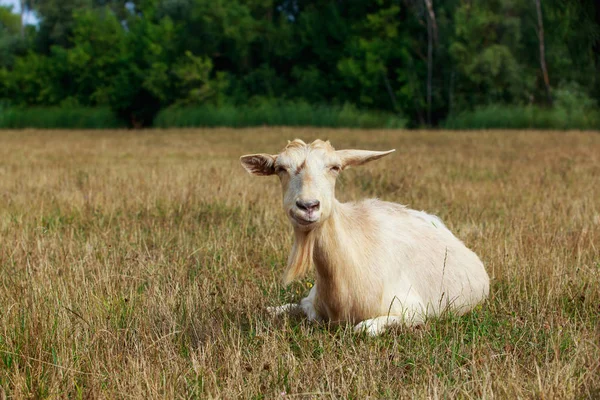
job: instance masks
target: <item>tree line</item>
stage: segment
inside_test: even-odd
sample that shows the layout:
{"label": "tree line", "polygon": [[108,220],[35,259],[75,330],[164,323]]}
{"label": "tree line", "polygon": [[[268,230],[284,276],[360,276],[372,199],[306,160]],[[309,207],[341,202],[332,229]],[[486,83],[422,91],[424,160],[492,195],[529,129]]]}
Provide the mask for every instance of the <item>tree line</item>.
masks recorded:
{"label": "tree line", "polygon": [[21,0],[22,9],[36,14],[39,24],[25,27],[22,16],[7,7],[0,7],[0,108],[48,106],[65,107],[107,107],[130,126],[149,126],[161,109],[201,106],[228,107],[289,103],[328,104],[393,113],[407,119],[412,126],[436,126],[453,115],[487,106],[530,107],[594,110],[600,97],[600,4],[592,0],[160,0]]}

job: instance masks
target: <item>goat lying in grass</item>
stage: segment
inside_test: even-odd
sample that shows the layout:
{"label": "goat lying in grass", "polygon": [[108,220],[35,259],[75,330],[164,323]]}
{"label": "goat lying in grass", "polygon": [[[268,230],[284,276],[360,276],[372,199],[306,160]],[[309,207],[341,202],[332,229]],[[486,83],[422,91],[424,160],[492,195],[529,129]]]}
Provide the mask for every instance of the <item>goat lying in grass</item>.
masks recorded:
{"label": "goat lying in grass", "polygon": [[378,159],[395,151],[334,150],[330,143],[317,140],[309,145],[300,140],[293,140],[279,155],[257,154],[240,157],[243,167],[255,176],[278,175],[284,192],[283,201],[284,208],[294,228],[295,240],[284,277],[285,284],[303,276],[314,263],[316,270],[316,282],[309,295],[298,304],[289,304],[269,309],[275,313],[303,311],[310,320],[353,323],[356,331],[366,330],[371,335],[379,334],[390,324],[416,325],[446,309],[462,315],[487,297],[489,290],[489,278],[480,259],[447,229],[437,217],[396,204],[373,199],[354,203],[339,203],[334,196],[336,178],[343,169]]}

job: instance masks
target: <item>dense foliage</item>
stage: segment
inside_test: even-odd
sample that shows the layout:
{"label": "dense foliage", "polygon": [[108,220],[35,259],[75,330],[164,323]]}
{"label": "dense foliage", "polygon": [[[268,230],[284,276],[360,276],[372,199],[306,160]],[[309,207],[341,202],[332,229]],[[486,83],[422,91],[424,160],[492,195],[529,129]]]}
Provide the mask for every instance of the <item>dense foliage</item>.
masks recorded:
{"label": "dense foliage", "polygon": [[112,110],[121,121],[133,127],[151,125],[160,111],[169,108],[208,108],[263,107],[267,104],[309,104],[391,112],[415,126],[437,125],[448,119],[480,109],[538,107],[553,108],[570,117],[572,109],[585,116],[600,97],[600,6],[593,0],[378,0],[374,1],[316,0],[38,0],[25,2],[39,19],[39,25],[22,28],[19,16],[0,6],[0,107],[54,107],[80,109],[90,107]]}

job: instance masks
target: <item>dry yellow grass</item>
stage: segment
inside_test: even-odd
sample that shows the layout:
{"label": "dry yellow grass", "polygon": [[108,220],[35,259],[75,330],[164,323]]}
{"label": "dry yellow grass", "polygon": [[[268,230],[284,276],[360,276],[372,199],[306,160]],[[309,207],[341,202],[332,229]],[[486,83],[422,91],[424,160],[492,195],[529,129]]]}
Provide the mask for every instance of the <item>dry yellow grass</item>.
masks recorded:
{"label": "dry yellow grass", "polygon": [[[424,132],[282,129],[147,131],[1,131],[0,136],[0,398],[345,398],[599,398],[600,392],[600,134],[596,132]],[[271,319],[263,307],[296,300],[306,293],[311,279],[283,288],[279,282],[291,240],[291,230],[282,212],[280,188],[275,178],[257,178],[247,175],[239,165],[239,155],[260,151],[275,152],[295,136],[307,140],[328,137],[337,148],[398,149],[394,155],[367,166],[345,172],[338,184],[338,197],[345,200],[376,196],[438,214],[455,233],[480,255],[494,281],[490,300],[464,317],[445,316],[417,329],[398,328],[376,339],[353,334],[352,329],[312,325],[301,319]]]}

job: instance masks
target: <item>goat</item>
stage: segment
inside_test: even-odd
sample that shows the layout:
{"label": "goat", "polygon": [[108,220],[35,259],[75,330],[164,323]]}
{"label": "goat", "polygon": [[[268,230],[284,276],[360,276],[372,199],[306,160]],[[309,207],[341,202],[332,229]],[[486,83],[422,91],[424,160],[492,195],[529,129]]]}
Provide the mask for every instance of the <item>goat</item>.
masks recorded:
{"label": "goat", "polygon": [[282,184],[284,209],[293,226],[295,239],[284,275],[284,285],[302,277],[314,265],[316,271],[315,282],[307,297],[298,303],[268,308],[271,313],[302,311],[311,320],[355,324],[355,331],[365,331],[370,335],[377,335],[393,324],[412,326],[423,323],[427,317],[439,315],[444,310],[464,314],[486,298],[489,292],[489,278],[479,257],[453,235],[438,217],[394,203],[371,199],[355,203],[340,203],[334,197],[336,177],[345,169],[379,159],[395,151],[335,150],[328,141],[317,140],[309,145],[298,139],[291,142],[278,155],[260,154],[245,155],[240,158],[241,164],[249,173],[260,176],[277,175]]}

